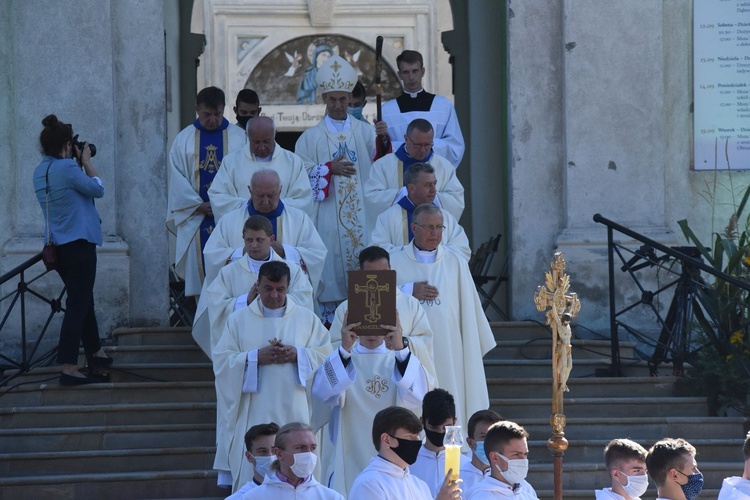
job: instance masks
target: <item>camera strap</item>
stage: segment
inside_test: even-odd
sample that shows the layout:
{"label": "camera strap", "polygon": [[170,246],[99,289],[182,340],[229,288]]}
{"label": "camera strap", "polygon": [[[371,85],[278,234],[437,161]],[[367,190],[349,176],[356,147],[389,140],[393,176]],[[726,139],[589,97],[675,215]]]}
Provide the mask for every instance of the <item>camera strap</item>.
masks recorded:
{"label": "camera strap", "polygon": [[49,171],[51,167],[55,160],[49,162],[45,176],[46,186],[45,190],[46,210],[46,215],[47,237],[47,244],[52,243],[51,238],[51,230],[49,216],[49,195],[50,191],[49,180]]}

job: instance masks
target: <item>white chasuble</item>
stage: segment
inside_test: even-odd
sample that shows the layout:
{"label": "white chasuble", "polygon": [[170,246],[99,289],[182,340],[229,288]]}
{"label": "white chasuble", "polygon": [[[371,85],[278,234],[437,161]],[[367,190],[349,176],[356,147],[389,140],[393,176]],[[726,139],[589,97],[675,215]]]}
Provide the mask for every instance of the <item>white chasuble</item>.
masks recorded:
{"label": "white chasuble", "polygon": [[325,119],[304,132],[297,141],[295,151],[304,161],[309,175],[316,166],[327,163],[336,158],[343,157],[354,164],[357,173],[349,177],[341,175],[331,176],[327,197],[315,203],[316,207],[314,221],[316,227],[328,250],[323,271],[324,287],[318,298],[321,302],[341,301],[347,297],[347,271],[359,269],[358,255],[365,248],[377,215],[366,212],[364,195],[364,185],[369,177],[375,150],[375,128],[358,120],[347,120],[349,127],[340,132],[329,128]]}
{"label": "white chasuble", "polygon": [[[312,425],[316,430],[328,423],[327,435],[333,448],[332,456],[324,466],[324,483],[333,476],[332,488],[346,496],[358,474],[366,467],[372,457],[377,453],[372,444],[371,433],[367,431],[374,414],[387,407],[396,405],[419,412],[424,395],[434,386],[434,380],[428,377],[415,354],[410,354],[403,378],[396,366],[397,353],[387,349],[383,343],[379,348],[368,350],[357,343],[352,350],[349,365],[345,367],[337,348],[315,372],[312,387],[313,400]],[[403,362],[408,354],[402,352]]]}
{"label": "white chasuble", "polygon": [[[169,153],[169,181],[167,227],[175,236],[175,269],[178,275],[185,280],[185,295],[199,295],[205,274],[201,258],[200,239],[198,233],[205,216],[195,210],[204,202],[199,194],[200,187],[199,160],[200,131],[191,123],[176,136]],[[243,147],[246,141],[246,135],[239,127],[229,126],[224,131],[224,155]]]}
{"label": "white chasuble", "polygon": [[435,263],[421,263],[416,260],[413,241],[401,251],[391,255],[391,267],[397,271],[398,285],[423,281],[437,287],[440,295],[436,300],[421,303],[426,313],[434,334],[433,350],[438,386],[450,392],[455,399],[459,425],[467,425],[469,416],[475,412],[490,406],[482,357],[497,345],[482,307],[466,261],[439,245]]}
{"label": "white chasuble", "polygon": [[[406,195],[406,189],[404,185],[404,171],[403,162],[397,157],[396,153],[391,153],[379,159],[373,164],[370,176],[365,186],[365,193],[368,204],[368,208],[379,214],[385,211],[402,197]],[[436,201],[439,206],[450,213],[458,221],[465,207],[464,194],[464,188],[455,173],[455,169],[448,160],[434,153],[428,162],[434,169],[437,183],[436,187],[437,191]]]}
{"label": "white chasuble", "polygon": [[269,161],[257,161],[250,151],[248,147],[244,147],[224,157],[221,168],[214,179],[209,192],[214,216],[217,221],[228,212],[246,206],[250,196],[248,187],[252,176],[257,171],[266,169],[275,171],[279,175],[281,187],[281,199],[286,207],[293,207],[301,210],[308,215],[312,214],[313,205],[312,192],[308,176],[302,160],[299,156],[276,145]]}
{"label": "white chasuble", "polygon": [[[394,205],[378,215],[377,221],[372,234],[371,244],[379,246],[391,253],[401,250],[412,241],[409,235],[409,219],[407,211],[399,205]],[[442,243],[446,248],[460,256],[468,262],[471,257],[471,250],[468,239],[462,227],[450,213],[444,209],[441,209],[443,216],[443,224],[446,228],[443,232]]]}
{"label": "white chasuble", "polygon": [[[235,491],[252,477],[252,468],[245,456],[244,434],[253,424],[272,422],[281,424],[296,421],[309,424],[309,408],[306,384],[313,371],[320,365],[331,351],[329,334],[315,314],[288,299],[283,317],[276,318],[264,317],[260,300],[256,299],[251,305],[230,315],[225,329],[214,350],[213,357],[217,398],[217,451],[213,468],[220,470],[231,470]],[[269,345],[270,339],[279,339],[282,344],[297,347],[297,363],[258,365],[257,350]]]}

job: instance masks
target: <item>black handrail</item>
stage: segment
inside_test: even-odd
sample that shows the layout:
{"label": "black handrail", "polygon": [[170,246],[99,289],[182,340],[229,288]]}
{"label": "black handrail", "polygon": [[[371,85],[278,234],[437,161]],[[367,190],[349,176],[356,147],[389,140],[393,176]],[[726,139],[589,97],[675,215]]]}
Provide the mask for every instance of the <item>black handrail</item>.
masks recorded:
{"label": "black handrail", "polygon": [[[656,315],[664,331],[671,333],[668,318],[664,320],[656,309],[649,301],[654,296],[675,285],[679,286],[686,281],[694,282],[694,286],[699,286],[706,288],[704,283],[695,280],[691,277],[692,271],[697,269],[743,290],[750,292],[750,283],[724,273],[681,251],[664,245],[598,214],[594,214],[593,220],[606,226],[607,230],[609,274],[609,294],[611,345],[611,355],[612,359],[611,376],[622,376],[619,348],[619,326],[628,327],[617,320],[618,316],[640,304],[648,304]],[[631,262],[626,263],[620,251],[620,245],[616,245],[614,241],[614,231],[621,233],[652,248],[661,252],[667,257],[680,262],[682,269],[680,277],[674,281],[654,292],[646,291],[641,287],[633,271]],[[639,302],[618,312],[616,307],[615,280],[615,251],[623,262],[623,271],[627,270],[632,278],[636,281],[642,293],[642,297]],[[656,255],[645,255],[633,252],[635,256],[643,259],[650,265],[657,265],[662,258],[654,260]],[[690,315],[703,315],[700,310],[687,310]],[[684,358],[675,359],[675,373],[679,371],[678,363]],[[693,317],[681,319],[690,321]],[[655,369],[652,365],[652,375]],[[666,348],[660,344],[660,348]],[[679,353],[680,357],[685,353]]]}
{"label": "black handrail", "polygon": [[[26,276],[27,270],[42,260],[41,252],[26,261],[0,277],[0,286],[18,277],[16,290],[0,298],[0,303],[11,298],[11,302],[0,324],[0,336],[16,305],[20,306],[21,354],[21,359],[17,360],[4,353],[0,353],[0,360],[9,364],[1,366],[3,370],[0,374],[0,387],[4,386],[11,380],[29,371],[34,367],[51,364],[57,349],[57,345],[39,357],[35,357],[41,343],[55,314],[65,311],[61,303],[66,291],[64,284],[57,298],[48,298],[29,286],[49,272],[45,270],[27,281]],[[50,305],[50,312],[29,353],[27,343],[26,297],[27,293]],[[4,375],[7,370],[13,371],[12,375]]]}

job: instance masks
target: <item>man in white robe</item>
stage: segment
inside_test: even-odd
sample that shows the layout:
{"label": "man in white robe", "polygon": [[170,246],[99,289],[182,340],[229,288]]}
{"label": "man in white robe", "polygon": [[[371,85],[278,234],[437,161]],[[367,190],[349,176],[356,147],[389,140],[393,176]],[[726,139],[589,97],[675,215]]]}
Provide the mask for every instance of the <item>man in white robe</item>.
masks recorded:
{"label": "man in white robe", "polygon": [[595,490],[595,500],[639,500],[642,495],[646,493],[649,483],[646,462],[647,451],[639,444],[629,439],[616,438],[610,441],[604,449],[604,459],[611,486],[603,489]]}
{"label": "man in white robe", "polygon": [[381,213],[407,195],[405,170],[415,163],[428,163],[433,167],[437,193],[433,202],[448,212],[459,221],[464,208],[464,189],[456,175],[454,167],[445,159],[432,150],[434,131],[429,121],[422,119],[416,119],[408,125],[404,143],[398,150],[379,159],[373,164],[369,178],[365,185],[365,195],[370,209],[377,213]]}
{"label": "man in white robe", "polygon": [[433,350],[435,366],[440,368],[438,372],[438,386],[453,394],[456,400],[456,417],[464,423],[473,412],[490,407],[482,357],[497,345],[480,302],[467,262],[444,248],[441,242],[443,230],[443,215],[439,208],[429,204],[422,204],[414,212],[411,228],[414,234],[412,242],[401,251],[391,256],[391,265],[397,272],[397,280],[405,293],[410,293],[420,301],[426,312],[434,334]]}
{"label": "man in white robe", "polygon": [[298,264],[308,275],[316,293],[320,293],[322,273],[327,250],[312,221],[305,213],[292,207],[287,207],[280,199],[280,184],[278,174],[272,170],[262,170],[253,174],[250,185],[251,199],[247,204],[225,215],[218,223],[207,243],[204,252],[206,263],[206,277],[209,284],[216,276],[220,268],[229,262],[239,259],[242,255],[244,246],[242,231],[245,222],[249,215],[262,215],[271,220],[274,230],[274,241],[272,245],[273,250],[287,261]]}
{"label": "man in white robe", "polygon": [[460,477],[462,480],[462,489],[467,492],[477,483],[482,480],[486,473],[490,468],[489,460],[486,455],[484,448],[484,441],[489,427],[495,423],[503,420],[499,414],[492,410],[487,409],[477,411],[470,417],[467,425],[466,442],[469,446],[471,450],[471,460],[463,463],[460,469]]}
{"label": "man in white robe", "polygon": [[738,476],[728,477],[723,480],[722,486],[718,496],[718,500],[737,500],[750,498],[750,433],[747,434],[743,447],[744,463],[744,470],[742,476]]}
{"label": "man in white robe", "polygon": [[196,110],[198,118],[177,135],[170,150],[169,159],[169,181],[167,227],[176,236],[174,265],[177,275],[185,280],[185,293],[189,296],[199,295],[204,277],[202,250],[214,226],[213,212],[208,192],[214,177],[220,168],[223,157],[245,145],[246,137],[242,130],[229,124],[223,117],[225,103],[224,92],[215,87],[208,87],[200,91],[196,99]]}
{"label": "man in white robe", "polygon": [[246,131],[247,122],[251,119],[259,116],[262,110],[258,94],[253,89],[244,88],[238,92],[233,109],[237,123],[235,124],[244,131]]}
{"label": "man in white robe", "polygon": [[374,417],[372,427],[372,440],[378,455],[372,458],[369,464],[355,480],[349,498],[359,500],[381,500],[385,499],[412,500],[438,500],[461,499],[460,482],[451,482],[447,475],[437,495],[433,497],[426,483],[414,475],[410,473],[410,467],[416,459],[421,443],[419,437],[422,427],[417,417],[410,410],[397,406],[392,406],[379,411]]}
{"label": "man in white robe", "polygon": [[230,315],[225,330],[213,352],[218,416],[217,429],[228,429],[231,438],[218,443],[214,466],[223,475],[231,473],[234,490],[248,481],[252,475],[252,469],[245,459],[243,438],[245,430],[255,422],[268,422],[309,421],[309,405],[306,390],[307,381],[314,371],[331,352],[330,336],[315,314],[286,298],[290,274],[288,266],[282,262],[269,262],[261,265],[258,289],[259,297],[248,306]]}
{"label": "man in white robe", "polygon": [[397,57],[398,75],[402,81],[404,90],[403,94],[396,99],[386,102],[382,108],[383,120],[389,125],[388,133],[393,143],[393,149],[399,148],[409,123],[416,118],[423,118],[429,121],[435,130],[434,148],[437,153],[448,160],[455,168],[460,164],[465,150],[465,145],[458,119],[453,105],[450,100],[440,95],[430,94],[423,89],[422,82],[425,72],[423,57],[419,52],[411,50],[405,50]]}
{"label": "man in white robe", "polygon": [[[424,394],[434,385],[434,373],[430,356],[424,343],[432,336],[424,313],[414,317],[411,309],[399,310],[398,325],[386,327],[392,332],[387,335],[360,336],[356,344],[357,335],[351,330],[359,324],[346,324],[348,300],[338,307],[332,328],[337,328],[334,342],[339,346],[316,371],[312,384],[313,404],[312,422],[315,430],[328,423],[327,432],[333,451],[330,463],[323,464],[325,482],[344,495],[348,493],[356,476],[364,469],[373,455],[367,434],[362,433],[362,422],[368,420],[372,413],[389,406],[396,405],[411,409],[419,409]],[[378,247],[368,247],[360,253],[361,270],[390,270],[388,253]],[[410,349],[412,344],[419,345],[426,363],[421,363],[420,356]],[[405,298],[415,300],[405,294],[399,294]],[[420,319],[415,325],[413,319]]]}
{"label": "man in white robe", "polygon": [[337,305],[347,297],[347,271],[358,269],[357,256],[366,245],[378,214],[368,213],[365,205],[364,190],[376,152],[376,134],[385,135],[387,126],[382,120],[375,127],[350,117],[348,110],[352,91],[357,81],[357,73],[342,57],[332,56],[317,70],[316,79],[326,105],[326,116],[316,125],[303,132],[295,145],[295,152],[303,158],[309,175],[316,207],[314,221],[317,229],[328,250],[323,271],[324,287],[318,298],[321,303],[321,315],[329,324],[332,320]]}
{"label": "man in white robe", "polygon": [[276,434],[279,430],[279,426],[275,422],[270,423],[256,424],[250,428],[245,435],[246,458],[253,467],[254,473],[251,481],[249,481],[232,495],[228,496],[225,500],[242,500],[245,494],[261,485],[272,464],[276,459],[272,452],[273,452]]}
{"label": "man in white robe", "polygon": [[312,192],[306,170],[301,158],[295,154],[282,148],[275,143],[276,128],[272,119],[268,117],[257,117],[247,122],[248,146],[226,155],[222,162],[222,167],[217,174],[208,193],[212,202],[214,215],[217,221],[228,212],[246,206],[249,198],[246,194],[246,190],[254,173],[262,169],[269,169],[278,173],[280,180],[281,198],[286,206],[300,209],[309,215],[313,207]]}
{"label": "man in white robe", "polygon": [[263,484],[243,496],[245,500],[345,500],[340,494],[322,485],[313,477],[312,473],[317,461],[317,445],[315,435],[310,427],[298,422],[293,422],[283,426],[277,434],[274,452],[277,458],[271,471],[265,477]]}
{"label": "man in white robe", "polygon": [[[436,199],[436,179],[431,164],[415,163],[407,167],[404,177],[407,195],[379,215],[371,239],[373,245],[381,246],[389,252],[394,252],[400,250],[412,240],[413,234],[411,230],[412,215],[415,208],[423,203],[434,203]],[[452,215],[442,207],[445,229],[443,233],[442,243],[445,247],[463,258],[468,262],[471,257],[471,251],[468,239],[463,229]]]}

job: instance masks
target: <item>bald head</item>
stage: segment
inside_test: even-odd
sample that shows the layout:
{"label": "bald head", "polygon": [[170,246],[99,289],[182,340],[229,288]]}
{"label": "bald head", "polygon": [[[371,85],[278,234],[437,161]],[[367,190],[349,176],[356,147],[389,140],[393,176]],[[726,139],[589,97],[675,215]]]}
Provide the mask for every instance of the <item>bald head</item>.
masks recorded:
{"label": "bald head", "polygon": [[263,169],[255,172],[252,176],[249,188],[251,197],[251,202],[255,210],[261,213],[269,213],[277,208],[280,198],[281,187],[279,174],[275,171],[270,169]]}
{"label": "bald head", "polygon": [[250,150],[253,155],[258,158],[265,158],[273,153],[275,146],[275,135],[276,131],[274,122],[271,118],[264,116],[259,116],[249,120],[246,127]]}

